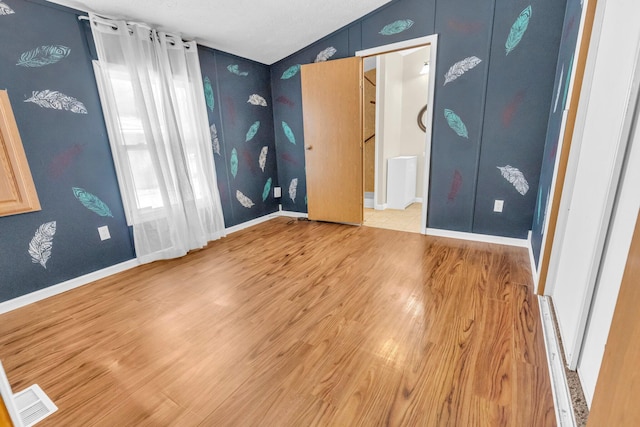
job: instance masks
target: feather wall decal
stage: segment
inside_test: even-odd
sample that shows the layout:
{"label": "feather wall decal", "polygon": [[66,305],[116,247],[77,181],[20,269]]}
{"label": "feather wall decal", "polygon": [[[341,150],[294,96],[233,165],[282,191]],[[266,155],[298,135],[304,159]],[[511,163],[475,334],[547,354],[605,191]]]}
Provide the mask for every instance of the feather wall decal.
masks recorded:
{"label": "feather wall decal", "polygon": [[258,163],[263,173],[266,165],[266,163],[268,150],[268,146],[263,146],[260,153]]}
{"label": "feather wall decal", "polygon": [[409,19],[402,20],[398,20],[383,27],[379,34],[387,36],[397,34],[402,32],[412,27],[415,22]]}
{"label": "feather wall decal", "polygon": [[284,152],[280,157],[284,160],[293,165],[298,165],[298,161],[289,153]]}
{"label": "feather wall decal", "polygon": [[251,126],[247,132],[245,142],[247,142],[254,138],[258,131],[260,126],[260,121],[255,121]]}
{"label": "feather wall decal", "polygon": [[462,176],[459,170],[455,170],[451,185],[450,191],[448,195],[448,201],[452,203],[455,199],[462,185],[463,179],[462,181]]}
{"label": "feather wall decal", "polygon": [[526,91],[524,90],[519,90],[515,95],[509,104],[507,105],[503,111],[502,117],[503,125],[505,128],[509,127],[518,109],[524,100],[525,99]]}
{"label": "feather wall decal", "polygon": [[54,236],[56,231],[56,221],[52,221],[40,225],[29,244],[28,252],[32,259],[33,263],[39,264],[46,269],[46,262],[50,259]]}
{"label": "feather wall decal", "polygon": [[234,178],[236,177],[238,170],[238,160],[237,149],[233,148],[230,159],[230,164],[231,172]]}
{"label": "feather wall decal", "polygon": [[59,154],[54,157],[49,165],[48,173],[50,178],[57,178],[61,177],[66,170],[73,162],[83,151],[86,144],[74,144],[73,146]]}
{"label": "feather wall decal", "polygon": [[556,96],[554,106],[553,113],[556,113],[557,108],[561,90],[563,81],[564,71],[564,65],[563,63],[561,70],[561,74],[559,80]]}
{"label": "feather wall decal", "polygon": [[224,111],[225,115],[231,123],[233,125],[235,125],[236,121],[236,113],[234,101],[230,96],[227,95],[223,98],[225,109]]}
{"label": "feather wall decal", "polygon": [[529,188],[528,182],[521,171],[516,168],[509,165],[503,167],[497,166],[501,173],[504,178],[513,185],[518,192],[519,193],[524,196],[528,192]]}
{"label": "feather wall decal", "polygon": [[519,44],[523,37],[527,29],[530,18],[532,14],[532,9],[530,4],[520,14],[512,26],[509,34],[505,44],[506,52],[507,55]]}
{"label": "feather wall decal", "polygon": [[14,10],[9,7],[6,3],[2,2],[0,2],[0,16],[13,14],[15,13]]}
{"label": "feather wall decal", "polygon": [[295,136],[289,125],[284,121],[282,121],[282,127],[285,134],[285,135],[290,142],[295,145],[296,143]]}
{"label": "feather wall decal", "polygon": [[282,95],[281,95],[276,98],[276,102],[286,105],[291,106],[291,107],[295,105],[295,103],[287,97]]}
{"label": "feather wall decal", "polygon": [[106,217],[113,217],[112,213],[108,206],[96,196],[88,192],[81,188],[73,187],[72,190],[76,198],[88,209],[101,216]]}
{"label": "feather wall decal", "polygon": [[466,72],[472,69],[478,65],[482,60],[475,56],[470,56],[452,65],[449,69],[445,75],[445,81],[444,85],[451,82],[455,80]]}
{"label": "feather wall decal", "polygon": [[233,64],[227,66],[228,71],[232,73],[233,74],[244,77],[244,76],[248,76],[249,73],[245,71],[244,72],[240,72],[239,69],[239,65],[235,64]]}
{"label": "feather wall decal", "polygon": [[52,45],[48,46],[42,46],[27,52],[22,53],[16,65],[26,67],[41,67],[46,65],[53,64],[63,59],[69,55],[71,51],[70,48],[62,45]]}
{"label": "feather wall decal", "polygon": [[215,155],[216,154],[221,155],[220,150],[220,143],[217,134],[217,129],[215,124],[210,125],[210,132],[212,144],[212,148]]}
{"label": "feather wall decal", "polygon": [[330,46],[320,52],[316,57],[314,61],[316,63],[321,62],[325,62],[337,52],[336,48],[332,46]]}
{"label": "feather wall decal", "polygon": [[266,200],[270,193],[272,182],[272,178],[268,178],[268,179],[265,184],[263,189],[262,198],[263,202],[266,201]]}
{"label": "feather wall decal", "polygon": [[300,68],[300,64],[297,64],[290,67],[282,73],[281,79],[289,79],[294,76],[299,72]]}
{"label": "feather wall decal", "polygon": [[214,98],[214,94],[210,79],[206,76],[205,75],[203,87],[204,85],[204,90],[205,100],[207,105],[211,112],[213,112],[215,104]]}
{"label": "feather wall decal", "polygon": [[72,97],[59,92],[57,91],[46,90],[42,91],[32,91],[32,97],[25,100],[24,102],[32,102],[44,108],[64,110],[79,114],[87,114],[87,111],[83,103]]}
{"label": "feather wall decal", "polygon": [[450,127],[454,132],[460,136],[468,139],[468,132],[466,127],[464,123],[461,119],[456,113],[449,109],[444,109],[444,115]]}
{"label": "feather wall decal", "polygon": [[256,94],[252,94],[249,98],[247,102],[253,105],[266,107],[267,103],[265,99],[261,96]]}
{"label": "feather wall decal", "polygon": [[246,196],[241,192],[238,189],[236,192],[236,197],[242,206],[246,208],[250,208],[254,205],[253,201]]}
{"label": "feather wall decal", "polygon": [[468,22],[453,20],[448,20],[448,26],[452,29],[458,32],[468,34],[476,33],[482,29],[484,25],[479,22]]}
{"label": "feather wall decal", "polygon": [[294,203],[295,203],[296,194],[297,192],[298,178],[293,178],[290,183],[289,188],[289,196]]}
{"label": "feather wall decal", "polygon": [[255,157],[249,149],[245,148],[243,148],[241,152],[241,153],[243,160],[243,165],[245,165],[249,167],[251,174],[255,176],[258,172],[257,173],[258,169],[255,163]]}

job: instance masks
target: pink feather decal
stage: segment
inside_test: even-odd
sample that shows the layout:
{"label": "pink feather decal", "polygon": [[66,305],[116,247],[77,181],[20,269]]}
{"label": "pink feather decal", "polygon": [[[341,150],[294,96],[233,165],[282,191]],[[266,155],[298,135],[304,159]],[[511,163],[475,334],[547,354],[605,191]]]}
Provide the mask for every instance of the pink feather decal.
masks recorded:
{"label": "pink feather decal", "polygon": [[245,149],[242,150],[242,155],[244,162],[244,163],[248,165],[251,171],[252,175],[256,175],[257,171],[257,168],[254,159],[249,150],[245,148]]}
{"label": "pink feather decal", "polygon": [[451,202],[455,201],[455,199],[462,185],[462,177],[461,173],[457,170],[455,170],[454,173],[453,179],[452,179],[450,191],[448,195],[448,201]]}
{"label": "pink feather decal", "polygon": [[49,165],[48,174],[51,178],[60,178],[77,157],[82,153],[86,145],[87,144],[75,144],[71,146],[71,147],[57,155],[53,158]]}
{"label": "pink feather decal", "polygon": [[229,96],[225,96],[224,98],[224,102],[225,110],[222,115],[226,115],[232,125],[235,125],[236,119],[236,112],[234,103],[233,99]]}
{"label": "pink feather decal", "polygon": [[466,22],[454,20],[449,20],[448,23],[449,27],[454,30],[461,33],[468,34],[476,33],[483,28],[483,24],[480,22]]}
{"label": "pink feather decal", "polygon": [[295,103],[287,97],[283,95],[281,95],[276,98],[276,102],[286,105],[291,106],[291,107],[295,105]]}
{"label": "pink feather decal", "polygon": [[510,126],[513,119],[518,109],[524,100],[526,92],[525,90],[519,90],[516,94],[511,101],[504,110],[502,116],[502,121],[505,128]]}
{"label": "pink feather decal", "polygon": [[298,161],[290,154],[288,153],[283,153],[280,157],[284,160],[294,165],[298,165]]}

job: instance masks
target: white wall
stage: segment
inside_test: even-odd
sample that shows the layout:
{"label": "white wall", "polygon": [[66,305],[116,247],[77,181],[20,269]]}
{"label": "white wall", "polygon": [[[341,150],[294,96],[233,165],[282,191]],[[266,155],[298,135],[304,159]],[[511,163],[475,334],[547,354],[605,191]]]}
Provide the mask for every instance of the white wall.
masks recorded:
{"label": "white wall", "polygon": [[387,159],[401,155],[400,143],[402,132],[402,102],[403,92],[402,88],[403,70],[403,57],[397,53],[390,53],[379,57],[380,61],[378,69],[378,97],[377,102],[380,106],[380,114],[378,118],[378,134],[375,141],[378,145],[378,166],[376,179],[377,195],[377,204],[385,204],[387,191],[386,187],[387,167]]}
{"label": "white wall", "polygon": [[[636,164],[623,172],[619,201],[611,211],[624,147],[629,139],[624,126],[631,115],[627,114],[640,32],[636,17],[640,14],[640,3],[636,0],[599,0],[585,75],[565,186],[553,248],[549,279],[563,343],[569,361],[577,362],[578,371],[589,405],[592,398],[610,326],[640,199],[637,193],[640,165]],[[634,144],[634,157],[629,157],[629,161],[637,162],[638,144]],[[583,341],[581,330],[587,324]]]}
{"label": "white wall", "polygon": [[401,156],[417,156],[417,181],[415,197],[423,198],[423,181],[426,134],[418,128],[417,119],[418,113],[428,101],[428,90],[429,74],[421,75],[420,71],[425,63],[429,58],[429,47],[425,47],[403,57],[403,88],[402,109]]}

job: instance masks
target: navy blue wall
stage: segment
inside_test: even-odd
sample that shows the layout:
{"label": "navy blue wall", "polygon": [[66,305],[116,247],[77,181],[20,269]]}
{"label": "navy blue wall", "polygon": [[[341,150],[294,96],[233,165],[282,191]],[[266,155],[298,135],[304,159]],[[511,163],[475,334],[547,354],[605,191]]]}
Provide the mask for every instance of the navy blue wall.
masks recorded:
{"label": "navy blue wall", "polygon": [[[81,12],[39,1],[8,0],[4,1],[15,13],[0,16],[0,88],[8,91],[43,211],[0,218],[0,302],[14,298],[133,258],[135,254],[123,210],[91,63],[95,50],[88,26],[76,18]],[[278,186],[269,67],[255,62],[199,47],[203,79],[208,76],[213,92],[213,108],[208,110],[210,125],[215,123],[219,142],[219,151],[214,155],[226,226],[232,226],[278,210],[278,203],[271,190],[263,197],[266,182],[271,178],[271,187]],[[25,100],[44,90],[58,91],[82,103],[88,114],[43,107]],[[16,65],[23,54],[42,46],[63,46],[71,49],[56,62],[38,67],[27,67]],[[40,225],[56,221],[50,254],[43,265],[29,254],[29,245]],[[102,216],[84,206],[74,195],[73,187],[81,188],[99,198],[108,208],[112,216]],[[234,179],[230,171],[230,155],[235,147],[239,165]],[[111,239],[100,242],[97,227],[109,225]],[[251,140],[246,142],[247,131],[255,121],[260,121],[260,127]],[[244,207],[236,196],[237,189],[251,201],[254,206]],[[252,94],[260,95],[268,106],[246,102]],[[263,170],[259,161],[263,146],[268,148]],[[226,66],[238,65],[238,74],[232,74]]]}
{"label": "navy blue wall", "polygon": [[[273,187],[278,186],[270,79],[269,66],[203,47],[199,47],[199,54],[203,79],[211,81],[214,98],[213,109],[209,103],[208,110],[209,124],[214,125],[219,141],[219,150],[215,149],[214,160],[226,227],[236,225],[278,210],[278,200],[273,197]],[[245,207],[237,198],[238,191],[253,202],[253,206]],[[260,155],[265,146],[267,154],[263,170],[259,162]],[[231,166],[234,149],[237,161],[237,170],[234,177]],[[247,141],[247,133],[256,122],[257,131],[253,137]],[[252,97],[258,101],[248,102],[252,94],[262,98]],[[229,71],[229,67],[237,72]]]}
{"label": "navy blue wall", "polygon": [[536,195],[536,204],[533,212],[532,231],[532,247],[536,264],[538,266],[544,231],[545,216],[547,209],[558,148],[563,112],[567,106],[568,87],[570,82],[570,78],[574,65],[574,56],[582,14],[582,8],[580,0],[568,0],[563,28],[561,43],[555,74],[555,81],[551,106],[548,115],[548,126],[547,130],[539,182]]}
{"label": "navy blue wall", "polygon": [[[275,100],[291,101],[275,106],[274,113],[280,182],[286,187],[287,180],[304,176],[304,161],[299,73],[289,79],[281,80],[282,73],[293,65],[313,62],[316,53],[333,44],[337,51],[331,60],[348,56],[358,50],[437,33],[439,37],[428,219],[428,227],[524,238],[530,228],[541,161],[565,7],[565,1],[543,0],[534,2],[498,0],[478,3],[464,0],[396,0],[333,34],[272,66],[272,95]],[[508,165],[517,168],[527,181],[530,188],[524,195],[503,177],[500,168]],[[481,61],[456,79],[445,84],[445,74],[455,63],[474,56]],[[296,133],[296,146],[291,146],[277,125],[284,120]],[[299,196],[294,203],[283,198],[283,209],[305,212]],[[505,199],[504,212],[499,215],[492,212],[494,199]],[[398,21],[400,31],[385,36],[384,27]],[[451,120],[464,122],[466,132],[455,132],[450,125]],[[446,120],[445,110],[455,113]],[[522,13],[531,4],[531,14]],[[298,186],[298,194],[306,189]],[[339,49],[346,44],[348,51]]]}
{"label": "navy blue wall", "polygon": [[[23,0],[5,0],[6,4],[14,10],[14,14],[0,16],[0,89],[7,89],[42,208],[39,212],[22,214],[0,218],[0,302],[131,259],[134,253],[120,198],[98,95],[84,32],[75,14],[57,7],[50,7]],[[32,96],[32,91],[57,91],[77,99],[86,109],[87,114],[41,107],[34,103],[24,101]],[[16,66],[22,54],[42,46],[64,46],[70,49],[68,55],[57,62],[39,67]],[[30,243],[40,225],[55,221],[56,225],[50,256],[44,266],[34,261],[28,251]],[[73,187],[79,187],[96,196],[107,205],[113,216],[102,216],[84,207],[74,195]],[[107,224],[112,238],[101,242],[96,228]]]}

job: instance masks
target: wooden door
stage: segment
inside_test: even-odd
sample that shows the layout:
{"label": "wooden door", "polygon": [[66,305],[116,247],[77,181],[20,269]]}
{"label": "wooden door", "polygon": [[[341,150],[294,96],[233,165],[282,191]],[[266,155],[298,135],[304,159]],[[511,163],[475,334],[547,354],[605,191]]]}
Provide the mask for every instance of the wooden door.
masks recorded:
{"label": "wooden door", "polygon": [[356,224],[363,224],[363,205],[364,189],[363,185],[362,122],[362,61],[360,57],[350,58],[319,63],[303,65],[301,69],[307,190],[309,219],[323,221]]}
{"label": "wooden door", "polygon": [[640,405],[636,402],[640,391],[640,370],[638,370],[638,361],[640,361],[640,317],[637,310],[640,305],[640,215],[637,220],[633,237],[627,260],[625,269],[598,379],[588,421],[588,427],[609,426],[637,426],[640,422]]}

